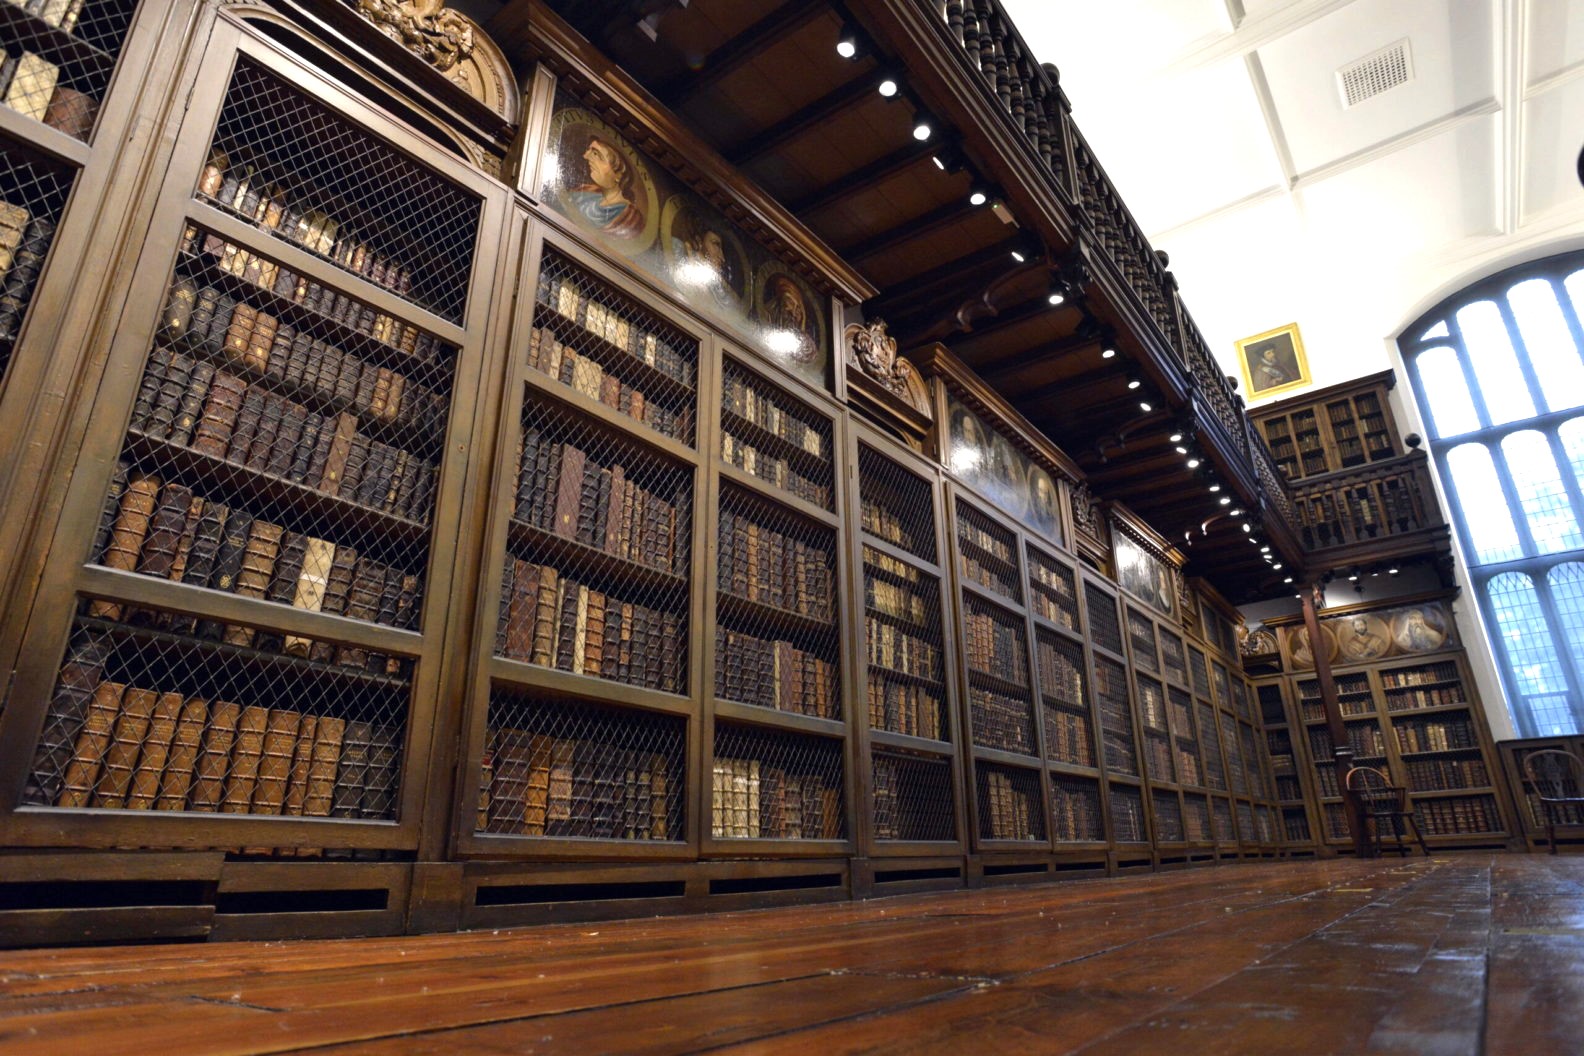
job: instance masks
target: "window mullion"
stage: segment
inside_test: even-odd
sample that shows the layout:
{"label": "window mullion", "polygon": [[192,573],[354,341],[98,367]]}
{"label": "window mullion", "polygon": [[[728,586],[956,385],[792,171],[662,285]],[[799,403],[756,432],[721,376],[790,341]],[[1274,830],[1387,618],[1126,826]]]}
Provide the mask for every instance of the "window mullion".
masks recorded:
{"label": "window mullion", "polygon": [[[1492,421],[1485,399],[1472,366],[1470,354],[1455,312],[1448,312],[1446,318],[1448,325],[1448,345],[1452,348],[1461,369],[1482,429],[1491,428]],[[1434,422],[1433,409],[1431,418]]]}
{"label": "window mullion", "polygon": [[1518,326],[1506,294],[1493,299],[1509,338],[1536,412],[1542,415],[1552,409],[1551,405],[1545,394],[1533,367],[1526,342]]}
{"label": "window mullion", "polygon": [[1519,537],[1520,546],[1526,558],[1539,556],[1539,550],[1530,527],[1527,515],[1507,463],[1506,451],[1502,443],[1498,441],[1483,444],[1492,457],[1492,463]]}
{"label": "window mullion", "polygon": [[[1574,719],[1575,730],[1584,730],[1584,678],[1584,673],[1579,670],[1580,658],[1573,657],[1567,646],[1567,639],[1561,615],[1555,604],[1550,581],[1550,569],[1536,571],[1531,577],[1545,622],[1567,686],[1567,700]],[[1563,563],[1559,558],[1552,566]]]}

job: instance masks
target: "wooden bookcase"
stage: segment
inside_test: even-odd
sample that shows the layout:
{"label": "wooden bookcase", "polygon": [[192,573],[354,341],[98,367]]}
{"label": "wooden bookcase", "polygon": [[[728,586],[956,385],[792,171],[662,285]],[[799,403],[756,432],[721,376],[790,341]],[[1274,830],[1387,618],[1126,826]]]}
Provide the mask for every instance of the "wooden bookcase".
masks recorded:
{"label": "wooden bookcase", "polygon": [[1289,721],[1289,709],[1286,702],[1286,682],[1279,677],[1258,679],[1254,682],[1265,732],[1267,753],[1271,768],[1281,841],[1290,848],[1312,847],[1315,841],[1316,819],[1311,812],[1311,805],[1316,801],[1312,788],[1316,773],[1300,764],[1301,754],[1294,746],[1294,728]]}
{"label": "wooden bookcase", "polygon": [[[1515,806],[1515,814],[1523,835],[1525,846],[1531,851],[1550,851],[1549,837],[1544,808],[1524,779],[1523,761],[1530,752],[1548,749],[1567,751],[1584,759],[1584,737],[1538,737],[1501,741],[1496,743],[1506,786]],[[1584,812],[1571,805],[1562,808],[1557,826],[1556,841],[1559,849],[1578,846],[1581,841],[1581,829],[1584,825]]]}
{"label": "wooden bookcase", "polygon": [[1395,386],[1395,374],[1390,370],[1254,408],[1248,413],[1266,440],[1280,472],[1291,482],[1398,457],[1404,451],[1389,404],[1388,392]]}

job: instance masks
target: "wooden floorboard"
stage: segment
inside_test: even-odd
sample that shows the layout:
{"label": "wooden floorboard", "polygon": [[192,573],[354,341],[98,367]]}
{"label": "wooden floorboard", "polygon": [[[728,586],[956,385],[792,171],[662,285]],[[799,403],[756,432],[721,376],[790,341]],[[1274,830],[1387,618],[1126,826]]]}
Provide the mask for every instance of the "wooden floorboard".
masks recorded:
{"label": "wooden floorboard", "polygon": [[615,1053],[1054,1053],[1284,1053],[1520,1054],[1584,1052],[1584,857],[1471,853],[1426,859],[1241,864],[1132,877],[723,914],[411,938],[12,951],[0,958],[0,1053],[396,1054]]}

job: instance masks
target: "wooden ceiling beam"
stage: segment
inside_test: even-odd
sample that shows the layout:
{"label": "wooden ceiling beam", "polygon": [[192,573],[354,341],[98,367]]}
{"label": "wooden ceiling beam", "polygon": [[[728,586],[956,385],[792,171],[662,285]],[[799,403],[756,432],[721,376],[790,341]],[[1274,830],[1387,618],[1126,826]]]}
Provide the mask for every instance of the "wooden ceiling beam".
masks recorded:
{"label": "wooden ceiling beam", "polygon": [[910,219],[876,235],[845,246],[840,251],[850,262],[870,258],[927,235],[959,220],[973,212],[976,208],[965,200],[951,201],[922,215]]}
{"label": "wooden ceiling beam", "polygon": [[872,95],[878,96],[877,88],[878,80],[870,74],[864,74],[850,80],[768,127],[764,132],[752,137],[727,154],[728,160],[738,168],[746,168],[758,160],[793,142],[814,129],[828,123],[844,110]]}
{"label": "wooden ceiling beam", "polygon": [[825,5],[807,0],[788,0],[779,7],[709,53],[697,69],[675,76],[660,86],[654,93],[666,106],[674,111],[685,105],[703,91],[753,60],[757,56],[806,24],[829,10]]}
{"label": "wooden ceiling beam", "polygon": [[965,289],[974,288],[981,271],[993,264],[998,265],[993,271],[1000,273],[1022,266],[1010,257],[1011,251],[1021,240],[1015,237],[976,250],[891,283],[886,293],[866,304],[866,312],[895,320],[938,311],[942,297],[957,296]]}
{"label": "wooden ceiling beam", "polygon": [[[1095,337],[1075,335],[1066,339],[1038,344],[1011,355],[987,362],[982,366],[976,366],[976,372],[989,384],[997,386],[1020,371],[1099,343]],[[976,330],[970,332],[969,336],[975,336],[983,331]]]}
{"label": "wooden ceiling beam", "polygon": [[828,207],[842,200],[864,192],[910,169],[939,149],[937,144],[910,142],[910,144],[848,173],[808,196],[788,204],[789,210],[801,217]]}

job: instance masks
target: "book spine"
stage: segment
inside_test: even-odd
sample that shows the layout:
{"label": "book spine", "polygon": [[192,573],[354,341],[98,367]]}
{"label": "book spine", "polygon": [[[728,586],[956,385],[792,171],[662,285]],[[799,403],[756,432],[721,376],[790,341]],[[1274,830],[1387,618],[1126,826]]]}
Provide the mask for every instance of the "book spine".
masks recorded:
{"label": "book spine", "polygon": [[220,806],[221,813],[245,814],[250,812],[254,793],[263,760],[264,742],[270,720],[270,710],[261,706],[242,707],[231,749],[230,768],[226,776]]}
{"label": "book spine", "polygon": [[113,733],[121,710],[121,700],[127,688],[123,683],[104,681],[95,687],[61,779],[59,797],[55,804],[61,807],[74,808],[90,806],[102,771],[104,757],[111,745]]}

